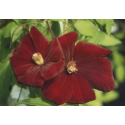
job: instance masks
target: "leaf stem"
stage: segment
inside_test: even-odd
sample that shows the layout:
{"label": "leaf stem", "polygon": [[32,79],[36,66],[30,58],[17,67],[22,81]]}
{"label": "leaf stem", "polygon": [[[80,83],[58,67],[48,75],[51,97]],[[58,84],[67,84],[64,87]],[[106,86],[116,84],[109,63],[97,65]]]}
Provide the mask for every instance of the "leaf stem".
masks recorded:
{"label": "leaf stem", "polygon": [[52,30],[51,29],[51,28],[47,20],[46,22],[48,26],[48,28],[51,33],[53,38],[55,37]]}

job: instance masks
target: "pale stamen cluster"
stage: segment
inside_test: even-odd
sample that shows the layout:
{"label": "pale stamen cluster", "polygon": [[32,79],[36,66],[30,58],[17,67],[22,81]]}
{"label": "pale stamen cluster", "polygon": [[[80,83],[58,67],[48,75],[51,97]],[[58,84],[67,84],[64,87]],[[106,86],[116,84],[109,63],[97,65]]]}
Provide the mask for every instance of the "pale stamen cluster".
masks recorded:
{"label": "pale stamen cluster", "polygon": [[68,63],[67,66],[67,70],[69,74],[73,73],[73,72],[77,73],[75,72],[78,71],[76,67],[76,63],[73,61],[72,61]]}

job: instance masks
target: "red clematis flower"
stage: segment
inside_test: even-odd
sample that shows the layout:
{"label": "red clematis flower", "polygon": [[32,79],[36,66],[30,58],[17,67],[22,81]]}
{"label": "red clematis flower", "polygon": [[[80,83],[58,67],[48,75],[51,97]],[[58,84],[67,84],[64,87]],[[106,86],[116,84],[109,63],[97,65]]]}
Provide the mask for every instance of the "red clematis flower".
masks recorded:
{"label": "red clematis flower", "polygon": [[29,34],[28,32],[23,39],[13,52],[13,54],[11,58],[10,59],[11,63],[14,73],[16,76],[17,80],[20,84],[24,84],[30,86],[38,87],[42,87],[44,81],[48,80],[54,77],[63,71],[64,63],[64,55],[61,47],[57,39],[58,38],[54,38],[52,42],[50,44],[49,41],[34,27],[32,27]]}
{"label": "red clematis flower", "polygon": [[71,32],[69,33],[59,37],[58,39],[63,50],[63,51],[65,58],[65,66],[63,72],[59,74],[59,76],[52,79],[48,81],[46,81],[42,88],[42,93],[45,98],[51,100],[60,105],[60,104],[66,103],[84,103],[95,99],[95,94],[93,90],[92,91],[93,88],[106,92],[113,90],[115,86],[114,81],[114,80],[111,69],[111,65],[109,61],[104,57],[112,53],[112,51],[109,50],[94,44],[85,42],[79,42],[75,47],[75,43],[79,35],[75,32]]}

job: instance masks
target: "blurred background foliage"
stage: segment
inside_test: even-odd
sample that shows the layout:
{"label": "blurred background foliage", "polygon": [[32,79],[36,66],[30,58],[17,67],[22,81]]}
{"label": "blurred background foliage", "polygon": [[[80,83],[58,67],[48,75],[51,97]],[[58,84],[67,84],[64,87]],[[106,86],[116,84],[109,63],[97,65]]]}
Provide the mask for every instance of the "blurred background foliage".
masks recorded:
{"label": "blurred background foliage", "polygon": [[[65,33],[65,31],[69,32],[74,31],[76,31],[79,35],[78,41],[75,42],[84,41],[85,41],[100,45],[113,51],[113,53],[107,58],[111,61],[112,65],[112,69],[114,76],[116,85],[115,90],[112,91],[107,93],[101,92],[103,91],[94,90],[96,94],[96,100],[89,102],[85,104],[79,104],[81,107],[82,105],[93,106],[97,106],[108,105],[115,106],[125,105],[125,20],[121,20],[119,19],[115,20],[111,19],[69,19],[68,21],[64,19],[49,19],[48,21],[55,36],[59,36]],[[28,105],[56,105],[52,102],[44,99],[41,94],[41,89],[30,87],[23,85],[18,84],[12,70],[9,60],[10,57],[13,49],[17,46],[24,36],[30,30],[31,26],[36,26],[48,39],[50,41],[52,40],[52,36],[48,29],[47,25],[44,19],[0,19],[0,105],[15,105],[23,104]],[[78,105],[78,104],[73,104],[75,105],[73,106]],[[66,106],[70,105],[72,104],[66,104],[68,105]]]}

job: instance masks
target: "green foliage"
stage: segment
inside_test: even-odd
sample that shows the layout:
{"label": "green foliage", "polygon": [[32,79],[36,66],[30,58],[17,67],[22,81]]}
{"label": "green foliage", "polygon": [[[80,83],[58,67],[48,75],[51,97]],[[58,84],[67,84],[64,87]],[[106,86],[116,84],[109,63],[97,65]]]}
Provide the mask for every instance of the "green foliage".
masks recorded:
{"label": "green foliage", "polygon": [[[64,34],[66,32],[76,31],[79,35],[76,44],[80,41],[84,41],[92,43],[99,45],[104,46],[109,49],[113,50],[113,52],[111,56],[110,55],[110,59],[112,63],[112,68],[114,72],[117,89],[119,86],[121,82],[122,84],[125,80],[125,57],[122,52],[121,54],[122,47],[124,50],[121,40],[125,38],[125,31],[124,29],[119,32],[114,33],[116,34],[111,34],[111,29],[114,24],[114,20],[112,19],[68,19],[68,24],[66,24],[66,19],[47,19],[52,30],[55,36],[57,37]],[[33,26],[37,27],[40,32],[44,34],[49,41],[53,40],[52,39],[52,35],[48,28],[47,24],[45,23],[46,19],[15,19],[11,20],[8,20],[6,24],[2,26],[0,22],[1,29],[0,27],[0,105],[7,105],[7,100],[10,92],[12,87],[15,85],[21,86],[24,88],[28,86],[18,84],[18,83],[12,71],[9,60],[8,59],[10,58],[12,51],[19,43],[22,39],[26,33],[28,33],[31,27]],[[29,105],[42,106],[46,106],[57,105],[52,102],[47,100],[46,100],[42,97],[41,90],[40,88],[28,87],[29,89],[29,99],[26,99],[18,102],[14,104],[17,105],[22,104]],[[103,91],[94,90],[96,94],[96,100],[86,103],[86,105],[91,105],[95,106],[99,105],[100,106],[104,104],[110,102],[119,98],[119,94],[116,90],[106,93],[101,92]],[[69,106],[82,106],[85,104],[67,104],[67,103],[64,105]],[[4,20],[0,21],[4,23]]]}
{"label": "green foliage", "polygon": [[58,37],[60,33],[60,26],[58,21],[54,21],[52,24],[52,30],[55,36]]}
{"label": "green foliage", "polygon": [[15,104],[15,105],[24,104],[32,106],[54,106],[55,104],[54,103],[49,101],[42,98],[36,97],[37,98],[32,98],[23,100],[16,103]]}
{"label": "green foliage", "polygon": [[10,64],[10,62],[9,61],[5,61],[7,62],[0,63],[0,101],[5,99],[6,97],[7,99],[7,95],[9,92],[9,88],[11,79],[12,71]]}
{"label": "green foliage", "polygon": [[102,32],[99,32],[97,33],[87,41],[89,42],[100,45],[105,46],[112,46],[116,45],[121,44],[121,41],[117,39],[112,36],[108,36],[108,35]]}
{"label": "green foliage", "polygon": [[65,19],[50,19],[53,21],[63,21],[64,23]]}
{"label": "green foliage", "polygon": [[94,34],[98,31],[97,30],[94,26],[90,21],[82,20],[78,20],[80,21],[77,21],[74,25],[77,30],[82,34],[87,36],[91,36],[96,35]]}

